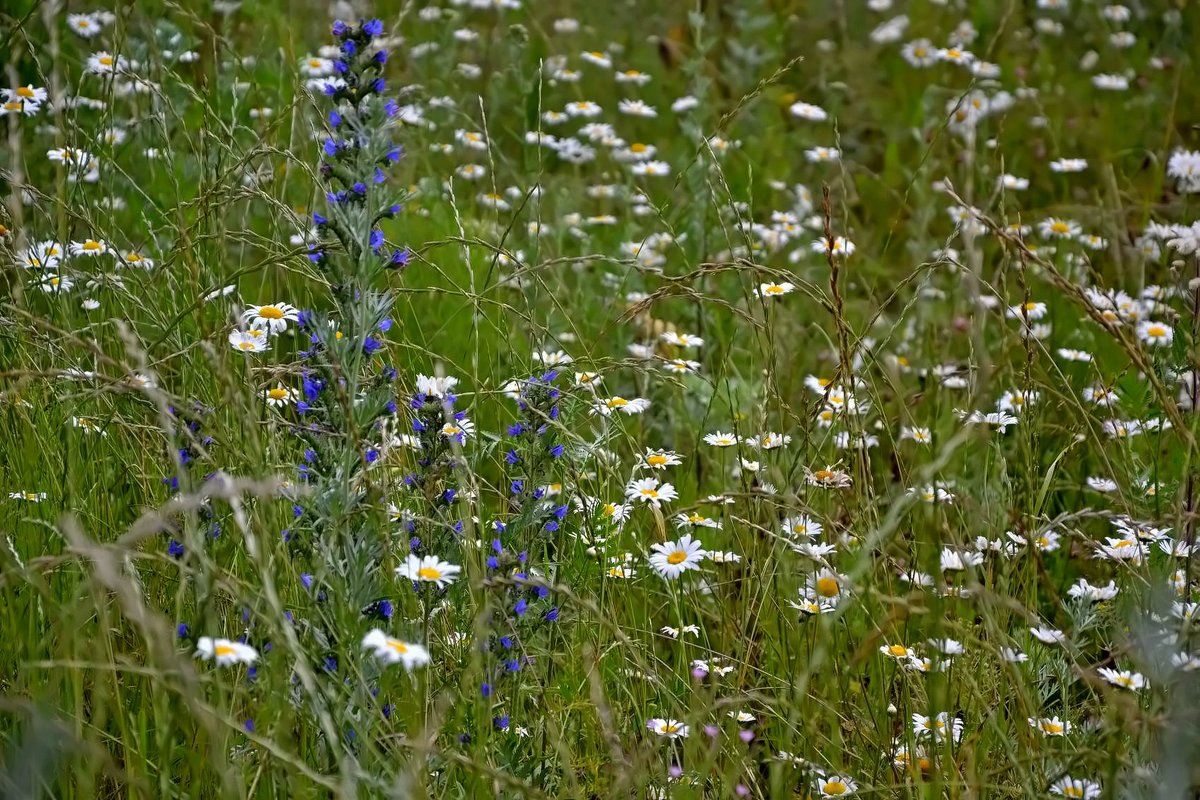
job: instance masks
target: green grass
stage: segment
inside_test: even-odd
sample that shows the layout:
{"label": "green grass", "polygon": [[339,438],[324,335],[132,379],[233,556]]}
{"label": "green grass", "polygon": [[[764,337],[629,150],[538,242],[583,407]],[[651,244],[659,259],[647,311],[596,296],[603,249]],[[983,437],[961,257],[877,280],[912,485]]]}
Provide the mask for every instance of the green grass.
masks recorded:
{"label": "green grass", "polygon": [[[5,115],[0,184],[0,795],[18,797],[815,797],[839,774],[871,798],[1044,798],[1065,776],[1097,783],[1101,798],[1191,798],[1196,781],[1195,673],[1167,663],[1196,644],[1172,603],[1193,603],[1197,420],[1178,394],[1197,368],[1197,258],[1147,226],[1192,224],[1195,200],[1166,170],[1173,152],[1198,148],[1193,53],[1200,15],[1190,3],[1149,0],[1120,23],[1083,0],[1060,12],[1005,0],[964,10],[916,0],[879,13],[858,4],[748,0],[722,3],[531,3],[504,12],[447,5],[435,21],[419,2],[364,8],[393,36],[387,92],[424,113],[392,133],[407,151],[385,186],[409,194],[401,214],[380,226],[390,244],[411,248],[410,265],[367,287],[394,298],[383,349],[369,365],[394,367],[398,415],[368,448],[411,430],[416,375],[450,375],[477,431],[419,491],[403,479],[424,469],[415,450],[392,447],[368,470],[342,428],[325,438],[319,464],[346,463],[361,479],[322,478],[304,495],[302,414],[263,402],[268,386],[301,387],[310,335],[291,327],[263,354],[236,353],[226,340],[247,305],[282,302],[352,321],[301,241],[310,213],[328,208],[317,169],[329,101],[306,90],[298,64],[332,41],[323,4],[251,2],[226,15],[195,4],[127,3],[88,41],[47,5],[25,2],[0,12],[0,55],[9,83],[105,101],[102,107],[46,103],[35,116]],[[507,427],[519,417],[505,384],[549,369],[534,354],[562,351],[560,416],[546,423],[565,455],[510,466]],[[17,257],[36,242],[91,239],[154,259],[152,270],[123,267],[113,255],[65,259],[71,289],[49,294]],[[692,530],[708,550],[740,556],[667,581],[646,562],[652,545],[679,538],[676,516],[696,513],[721,523]],[[917,69],[900,55],[904,42],[925,38],[940,48],[964,20],[978,33],[965,47],[1000,70],[992,79],[944,62]],[[398,508],[411,514],[420,549],[464,568],[444,594],[392,577],[411,548]],[[1167,529],[1182,558],[1148,542],[1141,562],[1096,557],[1122,517]],[[680,496],[657,510],[638,504],[621,526],[592,511],[647,474],[671,482]],[[608,122],[621,139],[654,146],[669,175],[637,176],[612,146],[577,133],[586,122]],[[382,667],[358,642],[372,626],[430,650],[425,668]],[[195,658],[198,636],[243,638],[261,654],[254,673]],[[133,59],[149,90],[127,93],[83,68],[101,49]],[[1006,433],[963,421],[1011,392],[1036,393]],[[509,485],[520,475],[570,509],[555,531]],[[80,147],[100,160],[97,182],[71,181],[47,150]],[[506,521],[504,559],[525,547],[527,581],[487,565],[494,520]],[[791,605],[829,569],[845,597],[813,615]],[[916,670],[880,650],[898,644],[937,662],[940,638],[963,644],[944,669]],[[1125,291],[1132,298],[1162,286],[1162,302],[1129,302],[1109,323],[1083,290]],[[960,716],[962,738],[935,742],[913,732],[913,714]],[[819,559],[798,552],[784,521],[804,514],[823,525]],[[536,130],[595,148],[595,159],[576,164],[525,139]],[[778,449],[705,444],[714,431],[790,436]],[[963,131],[953,112],[1004,92],[1013,102]],[[1075,221],[1104,245],[1042,235],[1037,225],[1050,217]],[[586,100],[601,106],[600,116],[547,125],[543,115]],[[861,414],[834,411],[810,375],[850,392]],[[676,451],[683,463],[655,473],[635,468],[648,447]],[[592,413],[596,398],[649,399],[640,415]],[[1081,577],[1120,593],[1095,604],[1067,595]],[[1106,682],[1099,669],[1136,670],[1149,684],[1135,692]],[[901,12],[910,22],[897,42],[874,42],[870,31]],[[1007,308],[1045,302],[1037,338]],[[1137,324],[1150,318],[1173,333],[1169,347],[1144,343]],[[810,252],[828,233],[854,242],[848,258]],[[687,738],[661,738],[646,728],[653,717],[689,725]],[[827,467],[845,472],[847,488],[816,487],[807,477]],[[496,678],[495,671],[507,630],[520,670]],[[965,570],[941,570],[944,548],[983,558]],[[1128,91],[1097,89],[1093,74],[1129,74]],[[824,108],[828,119],[808,122],[789,112],[798,100]],[[1029,717],[1068,721],[1065,736],[1042,736]],[[1125,437],[1105,429],[1151,420],[1171,425]],[[656,107],[654,119],[618,113],[625,97]],[[396,609],[383,623],[360,612],[379,598]],[[1081,173],[1052,172],[1057,158],[1087,158]],[[839,147],[840,161],[810,163],[812,147]],[[698,349],[667,344],[669,331],[703,337]],[[1064,632],[1063,646],[1034,639],[1038,624]],[[628,68],[652,77],[640,88],[612,78]],[[1026,190],[996,188],[1003,173],[1030,179]],[[483,133],[484,151],[459,143],[456,130]],[[950,213],[961,202],[979,210],[964,228]],[[1099,385],[1116,392],[1106,407],[1083,395]],[[941,486],[953,502],[923,502],[920,490]],[[700,363],[686,375],[663,370],[676,357]],[[794,292],[760,298],[759,286],[786,282]],[[611,69],[581,57],[593,49],[611,55]],[[468,163],[487,170],[476,182],[455,172]],[[929,587],[901,579],[910,570],[933,576]],[[610,577],[628,552],[633,578]],[[595,388],[576,382],[577,371],[603,375]],[[1055,532],[1057,548],[1022,544]],[[901,436],[927,427],[930,445]]]}

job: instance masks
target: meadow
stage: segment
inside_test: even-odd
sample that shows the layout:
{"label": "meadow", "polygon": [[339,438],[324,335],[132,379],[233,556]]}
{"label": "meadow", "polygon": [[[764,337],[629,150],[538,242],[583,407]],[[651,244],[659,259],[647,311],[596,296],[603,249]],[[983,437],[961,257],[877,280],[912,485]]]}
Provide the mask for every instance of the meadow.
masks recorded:
{"label": "meadow", "polygon": [[1200,96],[1194,78],[1200,7],[1185,0],[829,0],[556,0],[80,2],[12,0],[0,16],[0,601],[0,797],[89,798],[1195,798],[1200,788],[1200,642],[1195,641],[1200,349]]}

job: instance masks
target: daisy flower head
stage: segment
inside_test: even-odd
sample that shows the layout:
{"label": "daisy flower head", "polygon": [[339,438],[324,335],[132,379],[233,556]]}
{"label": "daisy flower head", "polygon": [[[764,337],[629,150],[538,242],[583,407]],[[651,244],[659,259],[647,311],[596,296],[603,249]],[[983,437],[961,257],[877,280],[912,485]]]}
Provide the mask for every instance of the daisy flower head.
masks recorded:
{"label": "daisy flower head", "polygon": [[912,713],[912,728],[914,736],[920,738],[931,737],[936,741],[944,741],[948,736],[955,742],[960,741],[964,728],[963,720],[957,716],[952,716],[947,712],[942,712],[932,716],[927,716],[916,713]]}
{"label": "daisy flower head", "polygon": [[646,725],[647,729],[659,736],[672,739],[679,738],[686,738],[690,731],[689,726],[675,719],[654,718],[647,721]]}
{"label": "daisy flower head", "polygon": [[1145,344],[1151,347],[1170,346],[1173,341],[1173,328],[1168,324],[1155,321],[1147,320],[1139,323],[1137,330],[1138,338]]}
{"label": "daisy flower head", "polygon": [[1063,736],[1071,731],[1071,723],[1062,720],[1056,716],[1051,718],[1037,718],[1031,717],[1027,720],[1029,725],[1034,728],[1047,737],[1054,736]]}
{"label": "daisy flower head", "polygon": [[657,116],[657,112],[655,108],[641,100],[633,99],[625,99],[618,102],[618,111],[627,115],[648,118],[652,118]]}
{"label": "daisy flower head", "polygon": [[611,68],[612,64],[611,57],[607,52],[599,51],[585,51],[579,55],[583,60],[589,63],[606,69]]}
{"label": "daisy flower head", "polygon": [[1008,311],[1008,315],[1009,319],[1042,319],[1048,310],[1044,302],[1036,302],[1032,301],[1023,302],[1018,306],[1009,306]]}
{"label": "daisy flower head", "polygon": [[627,399],[619,396],[616,396],[601,400],[593,404],[590,414],[598,414],[602,416],[608,416],[618,411],[627,415],[635,415],[643,412],[651,405],[650,401],[644,398]]}
{"label": "daisy flower head", "polygon": [[1114,686],[1135,692],[1148,686],[1146,679],[1142,674],[1131,671],[1108,668],[1100,668],[1096,671],[1104,680]]}
{"label": "daisy flower head", "polygon": [[906,659],[913,655],[913,650],[902,644],[881,645],[879,649],[882,654],[891,658],[899,660]]}
{"label": "daisy flower head", "polygon": [[1090,780],[1067,777],[1062,777],[1049,786],[1049,791],[1053,794],[1073,800],[1094,800],[1101,797],[1102,789],[1100,784]]}
{"label": "daisy flower head", "polygon": [[664,371],[670,372],[679,375],[694,373],[698,372],[701,367],[700,362],[686,359],[677,358],[666,360],[663,364]]}
{"label": "daisy flower head", "polygon": [[835,775],[831,776],[817,776],[814,780],[814,787],[821,797],[844,797],[856,794],[858,787],[856,782],[847,776]]}
{"label": "daisy flower head", "polygon": [[196,655],[204,660],[214,660],[218,666],[230,666],[238,664],[253,664],[258,658],[259,654],[254,648],[240,642],[219,638],[204,636],[197,641],[197,648]]}
{"label": "daisy flower head", "polygon": [[296,390],[291,388],[285,387],[281,384],[269,388],[264,391],[264,399],[268,406],[277,408],[287,406],[295,402],[297,394]]}
{"label": "daisy flower head", "polygon": [[729,447],[734,446],[739,443],[739,438],[736,434],[717,431],[710,434],[706,434],[703,438],[704,442],[709,445],[715,447]]}
{"label": "daisy flower head", "polygon": [[852,477],[847,473],[831,466],[813,471],[806,469],[806,482],[810,485],[828,488],[848,488],[852,483]]}
{"label": "daisy flower head", "polygon": [[1081,234],[1081,226],[1076,221],[1051,217],[1038,222],[1038,229],[1040,234],[1047,238],[1075,239]]}
{"label": "daisy flower head", "polygon": [[661,483],[655,478],[649,477],[630,481],[625,488],[625,497],[632,502],[640,501],[658,508],[662,502],[667,502],[677,499],[678,496],[672,484],[668,483]]}
{"label": "daisy flower head", "polygon": [[35,87],[32,83],[25,86],[19,86],[14,89],[0,89],[0,94],[5,100],[9,101],[30,103],[39,106],[48,100],[48,93],[46,89],[41,87]]}
{"label": "daisy flower head", "polygon": [[1086,170],[1088,165],[1086,159],[1074,158],[1061,158],[1049,163],[1050,170],[1057,173],[1077,173]]}
{"label": "daisy flower head", "polygon": [[285,330],[289,322],[297,322],[299,318],[299,311],[288,303],[276,303],[248,307],[241,316],[252,328],[264,330],[270,335],[275,335]]}
{"label": "daisy flower head", "polygon": [[805,158],[810,163],[822,163],[835,162],[840,160],[841,154],[840,149],[829,147],[816,147],[805,150]]}
{"label": "daisy flower head", "polygon": [[118,266],[122,266],[133,267],[146,270],[151,270],[155,265],[155,261],[135,251],[122,251],[119,253]]}
{"label": "daisy flower head", "polygon": [[415,583],[433,583],[439,588],[443,588],[454,582],[461,571],[461,567],[442,560],[432,555],[421,557],[410,553],[403,564],[396,568],[396,574]]}
{"label": "daisy flower head", "polygon": [[265,333],[260,330],[245,331],[241,330],[235,330],[230,332],[228,340],[233,349],[245,353],[253,353],[264,352],[270,348],[270,343]]}
{"label": "daisy flower head", "polygon": [[105,51],[99,51],[89,56],[86,63],[85,72],[89,74],[102,75],[110,75],[115,73],[128,71],[132,64],[122,56],[115,56]]}
{"label": "daisy flower head", "polygon": [[21,99],[15,99],[9,98],[0,103],[0,117],[11,115],[35,116],[41,111],[41,105],[35,102]]}
{"label": "daisy flower head", "polygon": [[335,70],[334,60],[323,57],[310,55],[300,61],[300,70],[303,75],[312,78],[320,78],[332,75]]}
{"label": "daisy flower head", "polygon": [[110,252],[109,246],[102,240],[85,239],[83,242],[71,242],[69,245],[69,251],[72,256],[86,256],[91,257],[106,254]]}
{"label": "daisy flower head", "polygon": [[46,241],[29,247],[19,252],[16,259],[17,264],[28,269],[55,270],[59,268],[64,252],[64,248],[56,242]]}
{"label": "daisy flower head", "polygon": [[700,564],[708,555],[700,541],[693,539],[691,533],[686,533],[677,540],[654,544],[651,548],[652,552],[648,560],[650,565],[660,576],[670,580],[678,579],[685,571],[700,569]]}
{"label": "daisy flower head", "polygon": [[615,72],[615,79],[617,83],[624,84],[631,84],[635,86],[643,86],[650,82],[652,78],[649,74],[636,70],[631,69],[629,70]]}
{"label": "daisy flower head", "polygon": [[459,381],[456,377],[448,376],[429,376],[418,374],[416,380],[416,389],[418,394],[438,399],[446,399],[452,396],[453,390]]}
{"label": "daisy flower head", "polygon": [[689,334],[681,334],[674,331],[666,331],[660,335],[661,340],[669,344],[677,347],[688,348],[695,348],[700,347],[704,344],[704,340],[700,337]]}
{"label": "daisy flower head", "polygon": [[667,162],[654,160],[640,161],[632,165],[631,170],[632,174],[639,176],[654,176],[659,177],[671,175],[671,167]]}
{"label": "daisy flower head", "polygon": [[99,16],[95,13],[85,14],[67,14],[67,25],[73,32],[85,39],[90,39],[100,34],[102,30],[103,24]]}
{"label": "daisy flower head", "polygon": [[565,108],[565,112],[570,116],[588,118],[595,117],[601,114],[602,110],[600,106],[593,102],[584,100],[569,103]]}
{"label": "daisy flower head", "polygon": [[818,106],[804,102],[796,102],[790,106],[789,110],[792,115],[798,118],[810,121],[821,122],[828,119],[828,114],[824,109]]}
{"label": "daisy flower head", "polygon": [[828,568],[823,568],[809,576],[807,583],[809,591],[818,598],[835,602],[845,597],[848,590],[848,577]]}
{"label": "daisy flower head", "polygon": [[937,50],[929,39],[918,39],[906,43],[901,49],[901,55],[912,67],[923,68],[931,66],[937,61]]}
{"label": "daisy flower head", "polygon": [[794,284],[787,282],[781,282],[777,283],[762,283],[755,291],[756,296],[765,299],[779,297],[791,293],[795,288]]}
{"label": "daisy flower head", "polygon": [[464,416],[460,418],[456,416],[455,420],[444,423],[441,430],[442,436],[448,439],[452,439],[462,444],[475,433],[475,428],[474,423],[468,418]]}
{"label": "daisy flower head", "polygon": [[372,651],[373,655],[380,661],[386,664],[402,664],[406,670],[411,671],[418,667],[424,666],[430,663],[430,654],[424,646],[407,642],[389,637],[381,630],[377,628],[369,631],[362,639],[362,645],[363,649]]}
{"label": "daisy flower head", "polygon": [[669,466],[674,466],[682,463],[679,454],[668,450],[659,450],[648,448],[641,458],[639,466],[643,468],[662,470]]}
{"label": "daisy flower head", "polygon": [[815,519],[806,515],[800,515],[787,518],[783,524],[783,531],[785,535],[792,537],[800,537],[811,539],[821,535],[824,525]]}
{"label": "daisy flower head", "polygon": [[813,240],[810,246],[812,252],[817,253],[830,254],[836,256],[847,256],[853,253],[856,248],[855,244],[849,240],[841,236],[837,236],[832,239],[825,237]]}

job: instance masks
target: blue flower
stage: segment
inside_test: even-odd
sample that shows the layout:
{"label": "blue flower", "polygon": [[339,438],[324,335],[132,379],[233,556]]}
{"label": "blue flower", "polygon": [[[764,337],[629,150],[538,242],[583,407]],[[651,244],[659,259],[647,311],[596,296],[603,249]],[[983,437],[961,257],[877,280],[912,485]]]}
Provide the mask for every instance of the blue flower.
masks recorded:
{"label": "blue flower", "polygon": [[384,31],[382,20],[377,19],[363,22],[362,29],[363,33],[369,36],[373,37],[382,35]]}

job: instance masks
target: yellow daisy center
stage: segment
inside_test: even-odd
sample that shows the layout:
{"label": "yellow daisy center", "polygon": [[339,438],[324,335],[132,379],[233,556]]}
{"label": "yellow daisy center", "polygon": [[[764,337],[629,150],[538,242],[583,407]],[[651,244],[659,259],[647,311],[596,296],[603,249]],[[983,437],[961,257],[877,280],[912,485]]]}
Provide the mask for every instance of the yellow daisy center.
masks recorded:
{"label": "yellow daisy center", "polygon": [[836,579],[827,576],[818,579],[816,582],[817,593],[823,597],[833,597],[838,595],[840,588]]}
{"label": "yellow daisy center", "polygon": [[258,314],[261,318],[275,320],[284,318],[284,312],[277,308],[270,306],[264,306],[259,309]]}
{"label": "yellow daisy center", "polygon": [[628,405],[629,401],[620,397],[615,397],[606,401],[609,408],[620,408]]}
{"label": "yellow daisy center", "polygon": [[684,562],[687,558],[687,553],[682,550],[676,550],[668,555],[667,562],[672,565],[677,565]]}
{"label": "yellow daisy center", "polygon": [[418,577],[427,580],[433,581],[438,580],[442,577],[442,573],[434,567],[421,567],[417,573]]}
{"label": "yellow daisy center", "polygon": [[668,458],[666,456],[659,454],[649,455],[646,460],[649,465],[654,466],[660,466],[664,465],[668,462]]}
{"label": "yellow daisy center", "polygon": [[402,655],[408,652],[408,646],[404,643],[400,641],[392,639],[388,639],[386,642],[386,646],[394,650],[398,653]]}
{"label": "yellow daisy center", "polygon": [[275,400],[282,400],[286,398],[288,393],[286,389],[278,387],[268,390],[268,398]]}
{"label": "yellow daisy center", "polygon": [[35,97],[35,92],[31,88],[27,87],[20,87],[15,92],[17,96],[31,99]]}
{"label": "yellow daisy center", "polygon": [[642,143],[635,143],[630,145],[630,150],[635,153],[642,153],[647,150],[647,146]]}
{"label": "yellow daisy center", "polygon": [[776,284],[767,287],[765,291],[766,294],[783,294],[783,288]]}
{"label": "yellow daisy center", "polygon": [[640,489],[640,494],[645,497],[656,498],[660,495],[657,489],[650,488]]}
{"label": "yellow daisy center", "polygon": [[1161,338],[1167,336],[1167,330],[1164,326],[1158,325],[1151,325],[1146,330],[1147,335],[1154,338]]}
{"label": "yellow daisy center", "polygon": [[1041,726],[1043,731],[1050,734],[1056,734],[1063,733],[1065,727],[1061,724],[1052,722],[1043,722]]}
{"label": "yellow daisy center", "polygon": [[113,60],[111,56],[103,56],[98,59],[99,63],[104,66],[113,66]]}
{"label": "yellow daisy center", "polygon": [[238,348],[244,351],[253,350],[255,346],[254,342],[244,341],[237,344]]}
{"label": "yellow daisy center", "polygon": [[217,645],[214,649],[215,654],[218,656],[227,656],[232,655],[236,652],[233,647],[226,645]]}
{"label": "yellow daisy center", "polygon": [[899,657],[904,656],[908,654],[908,648],[902,645],[892,645],[888,647],[888,655]]}
{"label": "yellow daisy center", "polygon": [[841,795],[846,793],[848,788],[842,781],[832,781],[822,785],[822,791],[828,795]]}

